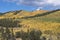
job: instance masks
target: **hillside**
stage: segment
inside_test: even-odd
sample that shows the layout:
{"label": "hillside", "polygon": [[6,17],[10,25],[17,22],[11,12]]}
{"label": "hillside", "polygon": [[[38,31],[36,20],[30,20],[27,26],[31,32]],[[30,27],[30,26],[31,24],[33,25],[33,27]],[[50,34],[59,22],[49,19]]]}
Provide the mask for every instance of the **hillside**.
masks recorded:
{"label": "hillside", "polygon": [[54,22],[60,22],[60,10],[59,9],[57,10],[50,11],[43,13],[37,14],[33,16],[29,16],[23,17],[23,19],[27,19],[31,18],[36,20],[39,19],[37,20],[48,21],[54,21],[52,22],[56,21]]}
{"label": "hillside", "polygon": [[[14,28],[13,32],[14,30],[14,34],[16,32],[18,32],[22,30],[25,32],[28,32],[28,30],[31,31],[32,29],[41,30],[43,34],[43,36],[48,36],[50,34],[45,34],[43,33],[47,31],[51,32],[50,31],[54,34],[49,33],[52,35],[56,35],[55,36],[59,33],[60,33],[60,10],[59,9],[57,10],[49,11],[41,10],[29,12],[21,10],[17,11],[7,12],[4,14],[0,16],[0,20],[2,18],[14,18],[12,19],[17,20],[21,22],[19,24],[23,26],[20,28]],[[18,30],[15,30],[16,29]],[[49,32],[47,32],[47,33],[48,33]]]}
{"label": "hillside", "polygon": [[30,12],[23,10],[19,10],[17,11],[11,11],[3,13],[2,14],[0,17],[1,18],[19,18],[29,16],[35,16],[33,15],[44,13],[48,11],[42,10],[34,11]]}
{"label": "hillside", "polygon": [[[41,14],[42,15],[36,15],[35,14],[36,20],[38,16],[38,20],[39,19],[43,21],[47,21],[58,22],[60,23],[60,10],[56,10],[49,12]],[[40,16],[41,17],[39,17],[39,16]]]}
{"label": "hillside", "polygon": [[[23,17],[22,19],[20,19],[21,20],[22,25],[25,25],[25,27],[23,27],[26,30],[29,28],[31,29],[31,28],[34,28],[34,29],[40,29],[41,31],[45,31],[45,30],[51,30],[56,33],[60,31],[60,29],[57,28],[60,28],[60,10],[53,10],[53,11],[49,11],[49,12],[43,13],[38,15],[38,14],[34,16]],[[43,14],[43,15],[42,14]],[[27,26],[27,27],[26,27]],[[26,29],[25,28],[26,28]]]}
{"label": "hillside", "polygon": [[[33,12],[23,11],[23,10],[19,10],[19,11],[10,11],[10,12],[7,12],[1,15],[0,17],[0,20],[1,18],[15,18],[17,20],[17,19],[20,20],[23,26],[23,24],[29,26],[33,28],[34,27],[35,28],[36,25],[36,28],[39,28],[40,27],[41,28],[42,26],[44,27],[42,29],[46,29],[46,27],[47,27],[47,29],[49,29],[49,27],[48,26],[51,25],[51,29],[54,29],[52,27],[56,28],[56,27],[54,27],[55,25],[60,26],[60,10],[59,9],[58,10],[53,10],[53,11],[37,10],[37,11],[32,11]],[[45,26],[47,26],[45,27]]]}

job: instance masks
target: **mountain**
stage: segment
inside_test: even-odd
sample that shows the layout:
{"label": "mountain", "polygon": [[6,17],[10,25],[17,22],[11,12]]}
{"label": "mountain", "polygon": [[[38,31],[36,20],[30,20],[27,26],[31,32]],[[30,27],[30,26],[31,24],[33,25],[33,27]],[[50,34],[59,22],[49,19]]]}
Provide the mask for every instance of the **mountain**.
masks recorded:
{"label": "mountain", "polygon": [[23,10],[19,10],[17,11],[11,11],[3,13],[2,14],[0,17],[5,18],[15,18],[13,17],[18,18],[29,16],[34,16],[34,15],[46,12],[48,11],[42,10],[36,11],[38,10],[30,12]]}
{"label": "mountain", "polygon": [[[37,10],[30,12],[23,10],[13,11],[7,12],[0,16],[0,20],[2,18],[15,18],[17,20],[18,19],[19,20],[21,25],[22,25],[22,28],[19,29],[24,29],[22,30],[27,31],[28,29],[32,30],[30,29],[38,29],[42,31],[43,32],[47,30],[53,31],[55,33],[60,33],[60,9],[56,9],[58,10],[47,11],[49,10]],[[58,30],[58,28],[59,28],[59,29]]]}
{"label": "mountain", "polygon": [[[42,35],[41,34],[39,38],[43,38],[42,40],[45,40],[45,37],[47,40],[60,40],[60,9],[49,11],[48,10],[40,10],[39,8],[38,10],[32,11],[33,12],[25,11],[25,10],[9,11],[10,12],[0,13],[0,19],[2,19],[2,20],[0,20],[1,23],[0,23],[0,27],[2,24],[5,26],[7,25],[8,26],[8,24],[9,24],[9,26],[13,25],[12,26],[15,25],[13,28],[13,31],[14,33],[12,34],[17,35],[16,33],[18,33],[18,36],[20,32],[25,33],[21,35],[24,35],[23,37],[24,37],[24,39],[29,37],[26,36],[27,35],[30,37],[30,33],[31,35],[36,37],[36,36],[39,36],[40,33],[40,31],[42,32]],[[18,24],[21,25],[20,27],[17,26],[17,27],[16,26],[17,24],[14,23],[19,22]],[[11,27],[8,27],[10,29],[10,31],[12,30],[10,29]],[[14,19],[16,22],[14,22]],[[40,31],[37,31],[37,30],[40,30]],[[10,18],[9,20],[8,18]],[[11,18],[12,20],[10,20]],[[31,33],[31,31],[33,32]],[[27,32],[28,34],[26,34]],[[6,25],[3,24],[6,24]],[[5,22],[7,22],[5,23]],[[34,30],[36,30],[34,31]],[[34,32],[36,32],[34,33]],[[33,38],[34,39],[34,37]],[[39,39],[39,40],[41,40]],[[7,18],[7,19],[6,19]],[[13,21],[12,20],[13,20]],[[12,21],[12,22],[11,21]],[[10,23],[9,23],[10,22]],[[3,28],[3,27],[2,27]],[[5,30],[5,29],[4,29]],[[32,30],[33,30],[33,31]],[[10,33],[10,32],[9,33]],[[29,33],[28,32],[29,32]],[[26,35],[25,35],[26,34]],[[34,34],[34,35],[33,35]],[[37,34],[37,35],[36,35]],[[16,37],[16,36],[15,36]],[[38,38],[38,37],[37,37]]]}
{"label": "mountain", "polygon": [[[22,19],[22,24],[25,25],[26,29],[31,28],[29,29],[35,28],[33,29],[38,29],[42,31],[44,31],[48,30],[52,31],[56,33],[59,33],[60,27],[60,10],[58,8],[57,10],[49,11],[42,13],[39,12],[39,13],[33,16],[27,16],[22,18],[21,21]],[[35,13],[36,13],[36,12],[35,11]],[[27,26],[27,27],[26,28],[26,26]],[[25,29],[25,28],[24,27],[24,29]]]}
{"label": "mountain", "polygon": [[[2,21],[3,26],[5,24],[5,22],[8,22],[6,23],[7,27],[9,22],[8,20],[4,20],[4,19],[6,19],[6,18],[11,18],[14,21],[14,20],[17,20],[21,26],[21,27],[15,27],[13,29],[15,35],[17,32],[22,32],[22,31],[26,33],[28,33],[29,32],[30,33],[32,30],[40,30],[42,33],[41,37],[45,37],[47,40],[49,38],[51,39],[52,38],[52,40],[55,40],[56,39],[56,40],[60,40],[59,38],[60,38],[59,36],[60,36],[60,9],[49,11],[48,10],[35,10],[36,11],[29,12],[24,10],[18,10],[18,11],[9,11],[10,12],[0,13],[0,19],[3,19],[4,20],[4,22]],[[11,24],[13,26],[12,24],[14,24],[15,25],[15,23],[12,22],[12,23],[10,22],[9,26]],[[38,31],[39,33],[38,34],[40,34],[40,32]],[[33,34],[35,34],[32,32]],[[9,19],[10,20],[10,19]],[[10,28],[10,27],[9,27]],[[57,38],[57,39],[56,38]]]}

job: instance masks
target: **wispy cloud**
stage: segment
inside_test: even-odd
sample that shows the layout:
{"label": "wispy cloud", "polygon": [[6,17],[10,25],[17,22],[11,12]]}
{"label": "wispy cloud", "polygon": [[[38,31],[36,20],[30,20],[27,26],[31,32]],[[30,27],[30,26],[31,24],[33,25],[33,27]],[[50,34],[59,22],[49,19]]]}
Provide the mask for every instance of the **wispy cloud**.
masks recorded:
{"label": "wispy cloud", "polygon": [[52,5],[55,6],[60,6],[60,0],[47,0],[47,3]]}
{"label": "wispy cloud", "polygon": [[22,4],[32,6],[39,6],[40,7],[48,5],[56,6],[60,6],[60,0],[5,0],[3,1],[10,2],[15,2],[17,5]]}

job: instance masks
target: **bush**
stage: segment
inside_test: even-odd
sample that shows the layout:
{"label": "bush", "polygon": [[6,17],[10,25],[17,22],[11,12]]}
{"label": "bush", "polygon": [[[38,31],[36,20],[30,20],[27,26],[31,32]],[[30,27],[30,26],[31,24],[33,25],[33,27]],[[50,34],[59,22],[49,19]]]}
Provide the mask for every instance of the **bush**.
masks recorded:
{"label": "bush", "polygon": [[40,30],[32,30],[30,33],[30,39],[33,40],[40,40],[40,35],[41,37],[42,33]]}
{"label": "bush", "polygon": [[40,30],[33,30],[30,32],[26,32],[28,33],[21,31],[22,32],[17,32],[16,34],[16,38],[22,38],[22,40],[40,40],[40,35],[41,37],[42,33]]}
{"label": "bush", "polygon": [[12,19],[8,19],[10,18],[6,19],[0,19],[0,26],[5,27],[17,27],[22,26],[18,24],[19,22],[20,21],[15,21]]}
{"label": "bush", "polygon": [[[5,38],[6,37],[7,40],[11,37],[12,34],[12,40],[14,36],[13,31],[13,26],[14,27],[21,27],[21,25],[19,25],[19,21],[16,21],[12,19],[7,18],[9,19],[0,19],[0,27],[3,28],[3,29],[0,30],[2,30],[1,34],[2,32],[2,36],[3,38],[1,39]],[[11,27],[12,28],[11,30],[12,32],[11,34],[9,28]],[[5,33],[5,37],[4,36],[4,31],[7,31]],[[5,26],[6,30],[4,30],[4,29]]]}
{"label": "bush", "polygon": [[22,40],[26,40],[28,38],[28,34],[26,32],[20,31],[22,32],[16,32],[16,36],[15,34],[16,38],[22,38]]}

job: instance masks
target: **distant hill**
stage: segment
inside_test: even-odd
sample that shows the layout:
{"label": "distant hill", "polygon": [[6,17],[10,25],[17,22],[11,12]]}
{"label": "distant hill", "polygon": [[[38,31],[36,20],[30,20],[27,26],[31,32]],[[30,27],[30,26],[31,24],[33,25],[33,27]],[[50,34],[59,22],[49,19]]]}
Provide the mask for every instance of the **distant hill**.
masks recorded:
{"label": "distant hill", "polygon": [[43,13],[37,14],[33,16],[27,16],[22,18],[25,19],[23,18],[27,19],[32,18],[32,19],[45,21],[51,21],[56,22],[60,22],[60,10],[59,9],[57,10],[50,11]]}
{"label": "distant hill", "polygon": [[6,18],[15,18],[13,17],[18,18],[29,16],[32,16],[43,13],[48,12],[44,10],[40,10],[36,11],[38,10],[30,12],[23,10],[19,10],[17,11],[11,11],[3,13],[2,13],[1,17]]}

